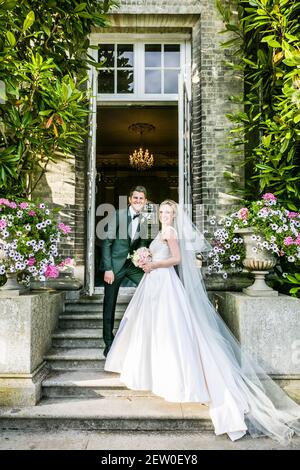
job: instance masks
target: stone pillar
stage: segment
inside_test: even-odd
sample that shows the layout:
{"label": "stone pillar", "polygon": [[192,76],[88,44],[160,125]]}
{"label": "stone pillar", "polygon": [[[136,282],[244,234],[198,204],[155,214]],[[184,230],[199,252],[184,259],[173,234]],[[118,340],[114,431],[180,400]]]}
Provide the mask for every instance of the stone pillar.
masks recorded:
{"label": "stone pillar", "polygon": [[45,353],[50,349],[52,334],[57,325],[59,313],[63,311],[64,293],[41,292],[34,294],[26,294],[9,298],[5,298],[3,293],[0,299],[0,406],[31,406],[37,404],[41,396],[41,384],[48,372],[44,357]]}
{"label": "stone pillar", "polygon": [[240,343],[242,348],[263,367],[263,369],[275,379],[280,380],[294,380],[300,384],[300,299],[281,294],[276,297],[253,297],[237,292],[215,292],[212,296],[212,302],[216,305],[221,316]]}

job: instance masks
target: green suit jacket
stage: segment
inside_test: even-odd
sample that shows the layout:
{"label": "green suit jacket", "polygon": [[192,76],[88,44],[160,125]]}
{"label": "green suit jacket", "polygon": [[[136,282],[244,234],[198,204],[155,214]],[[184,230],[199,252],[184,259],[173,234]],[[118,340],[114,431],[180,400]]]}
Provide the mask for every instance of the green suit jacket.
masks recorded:
{"label": "green suit jacket", "polygon": [[131,230],[130,226],[131,222],[131,217],[128,209],[116,210],[114,217],[109,220],[108,225],[107,237],[102,242],[102,256],[100,266],[100,271],[113,271],[115,275],[120,271],[128,258],[128,254],[132,254],[137,249],[143,246],[148,247],[150,240],[147,239],[147,220],[142,216],[140,216],[139,225],[132,241],[130,237]]}

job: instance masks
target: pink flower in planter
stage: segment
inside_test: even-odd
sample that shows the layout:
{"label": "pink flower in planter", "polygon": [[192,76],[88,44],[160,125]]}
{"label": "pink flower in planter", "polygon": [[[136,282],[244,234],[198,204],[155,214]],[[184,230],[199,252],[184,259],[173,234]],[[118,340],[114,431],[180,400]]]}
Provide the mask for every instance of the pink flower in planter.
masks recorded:
{"label": "pink flower in planter", "polygon": [[295,244],[300,245],[300,234],[299,234],[296,239],[295,242]]}
{"label": "pink flower in planter", "polygon": [[240,219],[245,220],[247,219],[249,214],[249,210],[246,208],[241,208],[238,212],[238,216]]}
{"label": "pink flower in planter", "polygon": [[262,199],[269,201],[272,201],[276,202],[277,200],[276,196],[272,193],[265,193],[262,197]]}
{"label": "pink flower in planter", "polygon": [[296,212],[290,211],[288,214],[288,218],[294,218],[298,217],[299,214]]}
{"label": "pink flower in planter", "polygon": [[4,198],[0,198],[0,203],[1,205],[5,205],[8,206],[10,202],[9,200]]}
{"label": "pink flower in planter", "polygon": [[71,232],[71,227],[67,225],[63,224],[65,223],[60,223],[59,222],[58,227],[64,234],[67,234]]}
{"label": "pink flower in planter", "polygon": [[59,275],[59,271],[57,267],[53,265],[48,265],[46,269],[45,268],[45,273],[44,273],[47,278],[57,278]]}
{"label": "pink flower in planter", "polygon": [[17,209],[17,204],[14,202],[9,202],[8,206],[11,208],[15,209],[16,207]]}
{"label": "pink flower in planter", "polygon": [[27,264],[30,266],[32,266],[36,263],[36,259],[33,257],[32,257],[27,260]]}
{"label": "pink flower in planter", "polygon": [[7,224],[6,220],[0,220],[0,230],[4,229],[7,225]]}
{"label": "pink flower in planter", "polygon": [[29,204],[26,202],[21,202],[19,205],[19,206],[21,209],[25,209],[28,208]]}
{"label": "pink flower in planter", "polygon": [[286,237],[284,240],[284,244],[287,246],[294,244],[294,241],[292,237],[290,236]]}
{"label": "pink flower in planter", "polygon": [[33,210],[31,210],[27,213],[31,216],[35,216],[36,214],[37,213]]}
{"label": "pink flower in planter", "polygon": [[65,266],[66,265],[71,264],[73,263],[73,259],[71,257],[67,257],[64,261]]}

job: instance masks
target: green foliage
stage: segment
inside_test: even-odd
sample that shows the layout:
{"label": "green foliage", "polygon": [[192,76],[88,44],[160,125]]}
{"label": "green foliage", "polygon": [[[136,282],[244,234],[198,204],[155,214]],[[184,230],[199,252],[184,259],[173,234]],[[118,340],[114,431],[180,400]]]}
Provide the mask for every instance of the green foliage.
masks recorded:
{"label": "green foliage", "polygon": [[94,60],[88,55],[89,41],[88,36],[94,26],[105,27],[108,23],[106,13],[115,3],[109,0],[100,2],[96,0],[83,3],[73,0],[22,0],[18,2],[13,0],[0,0],[0,79],[5,85],[5,103],[0,105],[0,193],[5,194],[29,195],[33,190],[47,168],[48,162],[53,162],[75,152],[78,145],[84,141],[86,134],[87,106],[89,95],[85,82],[89,65]]}
{"label": "green foliage", "polygon": [[296,297],[299,296],[300,296],[300,273],[296,273],[293,275],[289,274],[288,276],[287,274],[285,281],[286,283],[294,285],[289,291],[291,295]]}
{"label": "green foliage", "polygon": [[275,194],[292,210],[299,208],[300,196],[300,69],[300,4],[299,0],[241,0],[237,2],[229,1],[217,1],[225,26],[225,31],[231,34],[232,40],[222,43],[224,47],[231,47],[236,60],[229,64],[244,81],[244,95],[240,97],[231,97],[232,101],[244,106],[244,111],[230,114],[228,118],[235,124],[232,133],[232,147],[236,153],[246,150],[245,164],[248,172],[245,190],[239,187],[234,174],[227,172],[227,176],[231,178],[235,192],[254,199],[266,190]]}

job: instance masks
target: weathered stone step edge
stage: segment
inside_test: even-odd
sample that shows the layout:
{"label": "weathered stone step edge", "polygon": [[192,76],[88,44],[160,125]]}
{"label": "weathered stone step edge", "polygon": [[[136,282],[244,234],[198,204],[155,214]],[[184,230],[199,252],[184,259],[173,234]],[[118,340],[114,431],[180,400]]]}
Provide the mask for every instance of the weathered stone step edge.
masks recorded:
{"label": "weathered stone step edge", "polygon": [[59,323],[59,328],[64,329],[69,329],[71,330],[80,328],[87,329],[100,329],[103,325],[103,321],[98,319],[93,319],[87,320],[83,319],[77,320],[72,319],[70,320],[60,320]]}
{"label": "weathered stone step edge", "polygon": [[[65,300],[65,304],[87,304],[91,303],[92,304],[102,303],[104,298],[104,287],[103,289],[103,293],[98,294],[93,297],[81,297],[78,299],[67,299]],[[134,289],[130,292],[125,292],[127,293],[122,292],[121,287],[120,289],[117,301],[121,303],[130,301],[135,291],[135,289]]]}
{"label": "weathered stone step edge", "polygon": [[153,393],[149,391],[137,390],[130,390],[120,381],[119,374],[101,371],[88,370],[70,372],[66,371],[52,372],[42,383],[43,396],[50,398],[74,398],[83,397],[87,398],[116,397],[126,397],[137,396],[146,398],[155,397]]}
{"label": "weathered stone step edge", "polygon": [[103,353],[103,348],[95,348],[85,349],[81,348],[75,349],[76,348],[71,349],[65,348],[54,348],[48,352],[44,357],[47,360],[74,360],[78,361],[83,360],[99,360],[104,358]]}
{"label": "weathered stone step edge", "polygon": [[44,416],[35,418],[25,418],[27,417],[18,418],[13,415],[9,418],[0,418],[0,429],[5,430],[48,430],[64,430],[68,431],[71,429],[75,430],[132,431],[195,431],[201,432],[206,431],[213,431],[212,423],[209,419],[181,418],[145,418],[141,417],[129,418],[109,418],[100,416],[95,418],[61,418]]}
{"label": "weathered stone step edge", "polygon": [[56,348],[63,348],[76,349],[80,348],[82,349],[99,348],[103,348],[104,346],[104,340],[101,338],[55,338],[53,339],[52,340],[52,346]]}
{"label": "weathered stone step edge", "polygon": [[[65,305],[65,311],[99,311],[103,309],[103,303],[98,303],[100,304],[69,304]],[[123,303],[118,302],[116,306],[116,310],[125,310],[129,303],[128,301],[126,302],[121,302]]]}
{"label": "weathered stone step edge", "polygon": [[102,359],[90,360],[65,360],[67,359],[59,360],[53,359],[48,361],[50,368],[54,371],[80,371],[88,369],[92,369],[96,370],[103,371],[105,362],[105,358],[104,355]]}
{"label": "weathered stone step edge", "polygon": [[[103,316],[102,312],[94,313],[87,313],[79,312],[74,314],[73,311],[71,314],[71,312],[67,314],[64,312],[64,313],[59,315],[59,320],[82,320],[86,319],[91,320],[102,320]],[[123,312],[116,312],[115,319],[116,321],[121,319],[123,316]]]}
{"label": "weathered stone step edge", "polygon": [[103,330],[102,328],[98,330],[92,329],[64,329],[56,331],[52,334],[52,338],[57,339],[88,339],[86,338],[95,339],[102,339],[102,334]]}
{"label": "weathered stone step edge", "polygon": [[87,388],[79,387],[79,388],[68,386],[43,386],[42,391],[42,396],[48,398],[59,398],[63,399],[67,398],[71,399],[90,398],[107,398],[112,397],[116,398],[121,397],[125,397],[129,399],[132,397],[140,397],[147,398],[153,396],[149,392],[137,391],[133,390],[129,391],[128,389],[120,387],[118,388],[117,386],[108,388],[94,387],[85,387]]}
{"label": "weathered stone step edge", "polygon": [[86,370],[79,372],[51,372],[43,381],[43,386],[56,386],[60,387],[69,386],[73,386],[85,388],[86,387],[99,387],[105,388],[109,387],[126,388],[124,384],[120,380],[120,375],[116,373],[91,370]]}

